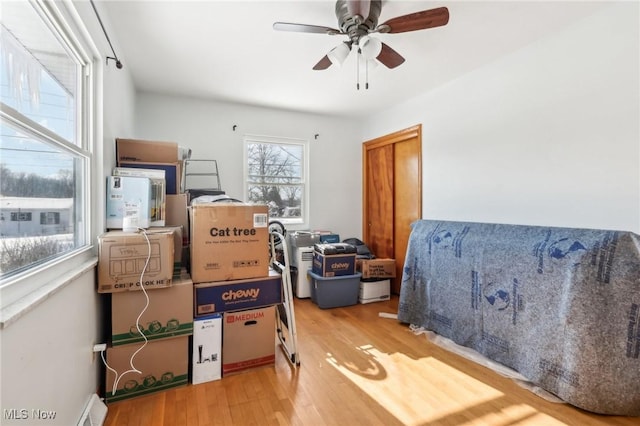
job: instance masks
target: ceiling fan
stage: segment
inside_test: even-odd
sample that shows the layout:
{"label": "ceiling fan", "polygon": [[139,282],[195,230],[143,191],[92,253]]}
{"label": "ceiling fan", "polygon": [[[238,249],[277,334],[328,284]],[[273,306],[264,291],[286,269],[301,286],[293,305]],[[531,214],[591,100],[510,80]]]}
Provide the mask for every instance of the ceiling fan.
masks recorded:
{"label": "ceiling fan", "polygon": [[324,70],[328,68],[334,63],[343,63],[354,45],[358,54],[368,61],[375,59],[391,69],[400,65],[405,61],[404,57],[383,42],[370,35],[376,33],[386,33],[393,34],[420,30],[442,26],[448,24],[449,14],[447,7],[442,7],[412,13],[390,19],[379,25],[378,20],[382,7],[382,0],[337,0],[335,10],[339,29],[323,26],[281,22],[276,22],[272,25],[275,30],[333,35],[345,35],[349,38],[334,48],[313,67],[314,70]]}

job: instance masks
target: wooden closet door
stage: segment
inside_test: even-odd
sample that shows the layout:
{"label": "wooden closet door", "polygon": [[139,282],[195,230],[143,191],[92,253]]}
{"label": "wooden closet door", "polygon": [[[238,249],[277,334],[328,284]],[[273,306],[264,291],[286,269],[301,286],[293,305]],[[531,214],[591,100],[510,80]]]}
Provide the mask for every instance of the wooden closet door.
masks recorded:
{"label": "wooden closet door", "polygon": [[392,292],[396,294],[400,292],[401,280],[411,223],[421,217],[421,126],[419,125],[363,143],[363,240],[378,258],[396,258],[396,277],[391,284]]}
{"label": "wooden closet door", "polygon": [[368,227],[365,242],[377,258],[393,258],[394,254],[393,247],[394,217],[392,198],[393,200],[394,186],[393,145],[386,145],[381,147],[368,150],[366,154],[368,167],[366,181],[366,186],[368,190],[368,199],[365,207],[368,218]]}
{"label": "wooden closet door", "polygon": [[421,178],[420,153],[421,147],[420,140],[416,137],[394,144],[394,181],[399,184],[394,192],[394,235],[393,256],[396,260],[396,278],[393,288],[395,293],[400,293],[401,280],[409,237],[411,230],[410,224],[421,217]]}

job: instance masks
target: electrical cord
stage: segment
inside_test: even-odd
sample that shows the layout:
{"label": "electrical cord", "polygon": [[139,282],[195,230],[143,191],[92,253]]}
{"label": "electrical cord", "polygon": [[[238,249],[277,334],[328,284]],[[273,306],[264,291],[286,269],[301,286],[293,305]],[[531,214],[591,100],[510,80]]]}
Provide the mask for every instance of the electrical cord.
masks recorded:
{"label": "electrical cord", "polygon": [[131,355],[129,363],[130,369],[120,374],[116,370],[109,366],[104,357],[104,350],[101,351],[101,358],[106,367],[115,374],[114,383],[112,389],[112,396],[116,394],[119,381],[121,380],[123,376],[129,373],[135,373],[142,374],[142,371],[138,370],[134,365],[134,359],[137,355],[148,343],[148,339],[141,329],[140,322],[142,316],[149,306],[149,297],[144,285],[143,277],[151,258],[151,244],[146,230],[142,228],[137,228],[144,236],[147,244],[148,254],[140,276],[140,284],[146,300],[145,306],[139,314],[136,320],[136,328],[144,340],[144,343]]}

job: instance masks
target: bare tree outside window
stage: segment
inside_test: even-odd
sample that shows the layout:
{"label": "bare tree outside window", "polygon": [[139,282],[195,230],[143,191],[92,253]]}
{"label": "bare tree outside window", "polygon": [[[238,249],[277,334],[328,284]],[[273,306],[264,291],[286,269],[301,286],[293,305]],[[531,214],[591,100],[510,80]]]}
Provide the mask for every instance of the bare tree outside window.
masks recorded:
{"label": "bare tree outside window", "polygon": [[249,202],[269,205],[269,218],[291,223],[300,223],[304,220],[305,182],[304,174],[305,170],[305,146],[301,143],[280,143],[246,140],[247,166],[247,197]]}

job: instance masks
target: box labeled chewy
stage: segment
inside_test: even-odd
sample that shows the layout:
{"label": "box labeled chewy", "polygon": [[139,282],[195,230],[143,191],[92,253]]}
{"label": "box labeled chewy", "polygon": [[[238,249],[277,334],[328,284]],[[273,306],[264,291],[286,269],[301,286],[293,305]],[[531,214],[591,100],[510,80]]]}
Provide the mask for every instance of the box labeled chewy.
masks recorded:
{"label": "box labeled chewy", "polygon": [[249,205],[238,203],[216,202],[192,205],[189,209],[191,245],[190,249],[191,275],[194,283],[233,280],[269,276],[268,207],[264,205]]}
{"label": "box labeled chewy", "polygon": [[119,231],[110,231],[98,236],[98,249],[99,253],[98,266],[98,293],[110,293],[134,290],[140,290],[142,284],[147,289],[163,288],[171,286],[173,274],[174,260],[174,231],[171,227],[164,231],[156,230],[152,232],[138,233]]}
{"label": "box labeled chewy", "polygon": [[396,264],[395,259],[356,259],[356,270],[362,273],[362,279],[368,279],[372,278],[379,279],[396,278]]}
{"label": "box labeled chewy", "polygon": [[[105,398],[108,403],[145,395],[175,387],[188,384],[189,352],[189,336],[171,338],[157,340],[147,343],[143,348],[142,343],[126,345],[108,348],[106,354],[106,360],[110,367],[120,374],[125,373],[117,383],[117,389],[113,388],[116,376],[113,371],[107,368],[106,377],[106,387]],[[131,367],[130,362],[132,355],[141,348],[134,358],[134,365],[141,373],[127,372]]]}
{"label": "box labeled chewy", "polygon": [[139,316],[146,304],[146,297],[142,291],[113,293],[111,300],[111,310],[112,314],[111,327],[112,332],[111,336],[112,346],[143,342],[145,338],[149,341],[166,338],[193,334],[193,283],[187,273],[181,276],[174,276],[172,286],[168,288],[158,289],[148,292],[149,304],[139,320],[139,325],[144,337],[140,333],[137,322]]}
{"label": "box labeled chewy", "polygon": [[312,268],[313,273],[323,277],[331,277],[349,275],[355,275],[356,248],[348,244],[338,243],[336,244],[315,244],[314,248]]}
{"label": "box labeled chewy", "polygon": [[282,303],[282,282],[281,275],[271,269],[268,276],[258,278],[206,283],[199,283],[194,285],[195,317],[199,317],[213,313],[234,310],[249,309]]}

